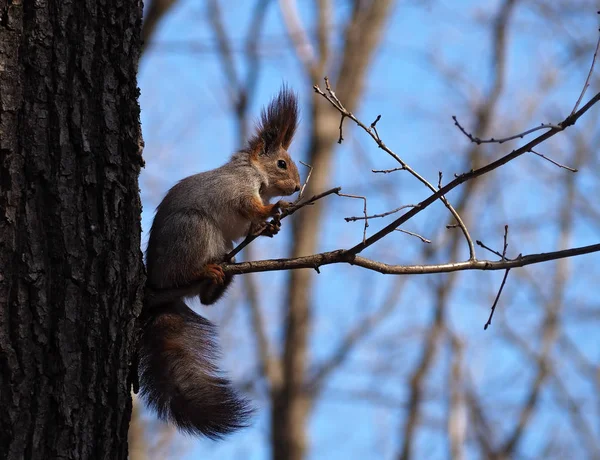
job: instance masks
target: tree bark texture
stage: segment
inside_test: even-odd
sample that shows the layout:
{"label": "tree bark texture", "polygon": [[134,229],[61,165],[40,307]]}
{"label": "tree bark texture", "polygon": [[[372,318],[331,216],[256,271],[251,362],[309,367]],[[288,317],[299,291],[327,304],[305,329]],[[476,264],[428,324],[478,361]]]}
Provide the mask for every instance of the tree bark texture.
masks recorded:
{"label": "tree bark texture", "polygon": [[131,410],[129,372],[135,320],[141,308],[141,290],[144,280],[140,241],[140,203],[138,187],[142,145],[136,76],[139,55],[142,5],[140,0],[0,0],[0,408],[0,459],[127,459],[127,433]]}

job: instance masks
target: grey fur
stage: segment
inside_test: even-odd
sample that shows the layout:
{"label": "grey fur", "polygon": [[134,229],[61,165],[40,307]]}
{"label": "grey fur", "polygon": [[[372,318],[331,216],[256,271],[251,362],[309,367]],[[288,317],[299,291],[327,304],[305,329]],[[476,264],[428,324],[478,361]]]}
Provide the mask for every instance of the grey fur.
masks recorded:
{"label": "grey fur", "polygon": [[296,166],[286,151],[295,131],[298,117],[296,96],[284,87],[263,114],[256,134],[251,139],[246,149],[234,154],[228,163],[216,169],[187,177],[171,188],[158,207],[150,233],[146,257],[148,280],[141,325],[139,364],[141,393],[150,406],[156,409],[160,417],[173,422],[182,430],[214,438],[219,437],[244,425],[249,415],[248,404],[234,393],[228,381],[221,376],[214,363],[216,351],[213,326],[186,306],[181,298],[198,296],[203,304],[212,304],[221,297],[233,279],[230,275],[219,279],[206,277],[218,269],[235,242],[263,225],[266,219],[277,211],[279,205],[270,205],[268,201],[277,196],[291,195],[300,188],[300,179]]}

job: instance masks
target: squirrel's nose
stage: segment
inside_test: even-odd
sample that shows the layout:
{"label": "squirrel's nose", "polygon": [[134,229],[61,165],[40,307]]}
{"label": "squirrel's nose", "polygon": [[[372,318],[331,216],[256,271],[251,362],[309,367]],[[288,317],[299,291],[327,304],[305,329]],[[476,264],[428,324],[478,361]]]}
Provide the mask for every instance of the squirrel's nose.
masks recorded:
{"label": "squirrel's nose", "polygon": [[298,185],[296,185],[294,192],[296,192],[300,191],[300,186]]}

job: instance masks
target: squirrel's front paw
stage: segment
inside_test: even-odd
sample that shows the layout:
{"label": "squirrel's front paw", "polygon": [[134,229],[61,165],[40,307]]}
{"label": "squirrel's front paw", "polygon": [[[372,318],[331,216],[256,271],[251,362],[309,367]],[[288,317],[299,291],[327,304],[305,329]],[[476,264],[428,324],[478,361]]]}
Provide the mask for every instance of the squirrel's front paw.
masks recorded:
{"label": "squirrel's front paw", "polygon": [[277,234],[280,230],[281,228],[281,224],[279,220],[274,220],[266,223],[264,228],[261,233],[261,235],[265,236],[272,237]]}
{"label": "squirrel's front paw", "polygon": [[211,280],[213,284],[223,284],[225,280],[225,274],[221,266],[217,264],[208,264],[202,268],[201,278],[206,278]]}
{"label": "squirrel's front paw", "polygon": [[275,214],[279,214],[283,211],[291,206],[291,203],[287,201],[283,200],[279,200],[274,206],[273,209],[275,213]]}

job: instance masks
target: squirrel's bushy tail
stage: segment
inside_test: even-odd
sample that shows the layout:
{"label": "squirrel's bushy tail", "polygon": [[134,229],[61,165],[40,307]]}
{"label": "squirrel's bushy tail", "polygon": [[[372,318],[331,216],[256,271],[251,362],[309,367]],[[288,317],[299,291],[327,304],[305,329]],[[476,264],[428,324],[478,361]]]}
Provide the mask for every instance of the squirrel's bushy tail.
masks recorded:
{"label": "squirrel's bushy tail", "polygon": [[212,438],[219,438],[228,433],[245,426],[251,413],[246,400],[240,398],[232,388],[229,381],[221,376],[214,362],[218,353],[215,342],[215,326],[207,320],[193,312],[181,299],[152,308],[145,314],[139,350],[139,371],[141,395],[146,400],[147,404],[155,409],[161,419],[173,422],[182,430],[192,434],[199,434]]}

